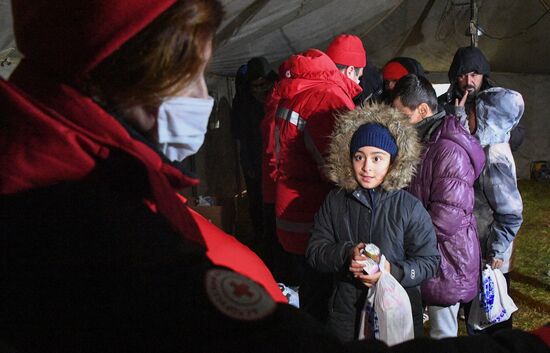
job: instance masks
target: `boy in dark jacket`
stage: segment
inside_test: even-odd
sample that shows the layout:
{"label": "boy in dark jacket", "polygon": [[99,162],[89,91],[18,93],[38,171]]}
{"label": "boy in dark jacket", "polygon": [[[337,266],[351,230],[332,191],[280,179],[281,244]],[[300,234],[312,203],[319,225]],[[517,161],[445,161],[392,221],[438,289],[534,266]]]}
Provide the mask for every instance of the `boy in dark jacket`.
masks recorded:
{"label": "boy in dark jacket", "polygon": [[[419,145],[413,128],[397,110],[381,105],[373,105],[346,113],[339,118],[329,149],[328,168],[328,177],[340,187],[330,192],[316,216],[312,236],[306,251],[306,257],[310,265],[318,271],[333,274],[334,286],[329,301],[327,326],[343,341],[353,340],[358,334],[358,317],[368,291],[377,281],[381,274],[364,275],[361,265],[355,261],[362,259],[360,253],[367,243],[375,243],[390,263],[389,271],[407,291],[411,300],[414,315],[421,315],[422,308],[419,291],[419,286],[422,281],[435,275],[439,260],[435,235],[429,215],[418,200],[402,189],[410,182],[420,151]],[[422,332],[421,320],[419,326],[414,332]]]}

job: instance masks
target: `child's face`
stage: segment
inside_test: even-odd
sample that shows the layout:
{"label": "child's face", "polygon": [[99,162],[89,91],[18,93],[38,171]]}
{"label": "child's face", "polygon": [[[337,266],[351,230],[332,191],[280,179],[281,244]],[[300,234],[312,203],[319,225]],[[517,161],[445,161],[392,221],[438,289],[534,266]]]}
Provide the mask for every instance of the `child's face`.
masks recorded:
{"label": "child's face", "polygon": [[391,161],[391,155],[387,152],[378,148],[370,146],[364,146],[357,150],[352,157],[352,161],[355,179],[364,189],[373,189],[380,185],[383,181],[389,169]]}

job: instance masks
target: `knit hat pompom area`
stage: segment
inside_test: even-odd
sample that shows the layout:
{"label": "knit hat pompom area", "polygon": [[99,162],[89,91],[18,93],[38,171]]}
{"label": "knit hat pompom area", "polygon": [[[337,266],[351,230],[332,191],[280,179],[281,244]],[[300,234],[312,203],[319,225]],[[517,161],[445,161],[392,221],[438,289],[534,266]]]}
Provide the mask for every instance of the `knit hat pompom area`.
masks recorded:
{"label": "knit hat pompom area", "polygon": [[367,146],[375,147],[383,150],[387,152],[391,155],[391,159],[394,160],[398,152],[398,148],[394,138],[386,127],[376,123],[368,123],[360,126],[353,135],[350,144],[350,154],[351,156],[361,148]]}

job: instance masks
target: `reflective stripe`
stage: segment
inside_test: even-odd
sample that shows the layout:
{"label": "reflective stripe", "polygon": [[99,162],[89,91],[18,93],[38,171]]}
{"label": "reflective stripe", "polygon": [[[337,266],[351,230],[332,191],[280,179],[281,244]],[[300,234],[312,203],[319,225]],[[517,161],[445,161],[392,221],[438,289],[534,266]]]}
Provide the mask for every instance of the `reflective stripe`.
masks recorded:
{"label": "reflective stripe", "polygon": [[320,152],[317,148],[311,136],[307,130],[305,131],[304,132],[304,143],[306,148],[310,153],[313,158],[316,162],[318,166],[319,167],[323,167],[325,163],[324,159]]}
{"label": "reflective stripe", "polygon": [[[287,121],[296,126],[298,130],[304,132],[304,143],[306,148],[310,153],[318,165],[320,167],[324,166],[324,159],[313,141],[309,133],[305,131],[306,121],[298,115],[299,114],[286,108],[279,108],[276,113],[276,117]],[[274,133],[275,135],[275,154],[278,158],[280,147],[280,141],[279,130],[276,124]]]}
{"label": "reflective stripe", "polygon": [[312,232],[313,222],[308,223],[296,222],[285,220],[278,218],[276,218],[276,224],[277,228],[286,231],[300,233],[308,233]]}
{"label": "reflective stripe", "polygon": [[296,112],[290,110],[286,108],[279,108],[276,113],[276,117],[287,121],[296,126],[299,131],[303,131],[305,127],[306,123],[306,121]]}

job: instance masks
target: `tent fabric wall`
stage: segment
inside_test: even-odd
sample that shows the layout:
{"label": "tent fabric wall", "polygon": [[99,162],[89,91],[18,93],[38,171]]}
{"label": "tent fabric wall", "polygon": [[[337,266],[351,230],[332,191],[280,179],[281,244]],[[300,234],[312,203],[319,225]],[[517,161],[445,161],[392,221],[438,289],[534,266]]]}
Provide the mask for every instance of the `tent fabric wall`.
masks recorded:
{"label": "tent fabric wall", "polygon": [[[411,56],[420,61],[428,71],[446,72],[458,47],[469,45],[470,37],[465,33],[470,21],[469,1],[445,0],[365,0],[287,0],[283,1],[267,0],[225,0],[225,4],[228,15],[218,35],[218,43],[211,68],[214,73],[225,75],[233,75],[237,67],[253,56],[264,56],[271,62],[278,64],[291,54],[313,47],[324,50],[333,37],[343,32],[355,34],[362,38],[370,61],[380,66],[394,56]],[[479,8],[479,24],[488,35],[481,35],[478,46],[485,52],[495,72],[550,73],[548,62],[550,55],[550,13],[550,0],[476,0]],[[524,55],[536,51],[536,56]]]}
{"label": "tent fabric wall", "polygon": [[[470,45],[470,38],[466,33],[470,19],[469,1],[443,0],[410,1],[404,2],[386,19],[363,38],[367,51],[376,64],[381,65],[389,59],[396,56],[408,56],[416,58],[428,71],[439,72],[447,71],[457,48]],[[486,55],[494,72],[507,72],[549,74],[550,40],[548,33],[550,26],[550,0],[527,0],[523,1],[507,0],[492,1],[488,0],[476,0],[479,8],[479,24],[487,34],[479,37],[479,47]],[[537,24],[526,30],[526,28],[534,24],[537,20],[541,20]],[[528,55],[537,52],[536,56]]]}
{"label": "tent fabric wall", "polygon": [[[370,61],[380,66],[394,56],[410,56],[419,60],[428,71],[443,72],[447,70],[456,48],[470,44],[470,38],[465,34],[470,18],[469,1],[442,0],[302,0],[221,0],[225,7],[226,17],[217,35],[217,44],[210,68],[211,72],[220,75],[233,76],[238,67],[254,56],[264,56],[271,62],[278,64],[292,54],[312,47],[324,50],[333,37],[341,33],[352,33],[362,38]],[[480,37],[479,44],[491,63],[493,71],[544,74],[550,74],[548,59],[550,55],[550,0],[475,0],[479,8],[479,24],[486,34]],[[10,0],[0,0],[0,51],[14,46]]]}
{"label": "tent fabric wall", "polygon": [[207,132],[203,146],[195,156],[193,168],[199,177],[201,182],[194,192],[198,195],[207,195],[225,198],[232,197],[242,191],[244,184],[240,167],[238,163],[237,143],[231,134],[230,112],[232,99],[235,93],[234,78],[215,75],[207,75],[207,84],[209,88],[209,93],[215,100],[215,105],[210,118]]}
{"label": "tent fabric wall", "polygon": [[13,24],[11,13],[11,0],[0,0],[0,51],[11,47],[15,47],[15,41],[12,28]]}
{"label": "tent fabric wall", "polygon": [[237,68],[251,57],[260,55],[266,57],[270,62],[279,63],[290,55],[314,47],[324,50],[332,38],[343,32],[348,32],[360,35],[361,28],[370,25],[403,1],[395,0],[357,0],[337,1],[333,0],[299,1],[295,0],[275,1],[255,0],[253,1],[224,1],[228,15],[217,37],[218,42],[211,68],[214,73],[226,75],[233,75]]}
{"label": "tent fabric wall", "polygon": [[13,21],[11,15],[11,0],[0,0],[0,77],[4,78],[8,78],[11,73],[20,61],[21,55],[22,54],[17,51],[12,27],[13,25]]}
{"label": "tent fabric wall", "polygon": [[550,75],[524,74],[509,74],[496,74],[494,77],[498,84],[519,91],[524,97],[526,109],[522,121],[526,130],[524,143],[514,155],[519,178],[529,179],[530,165],[531,161],[543,160],[550,161],[550,111],[549,107],[550,87]]}

